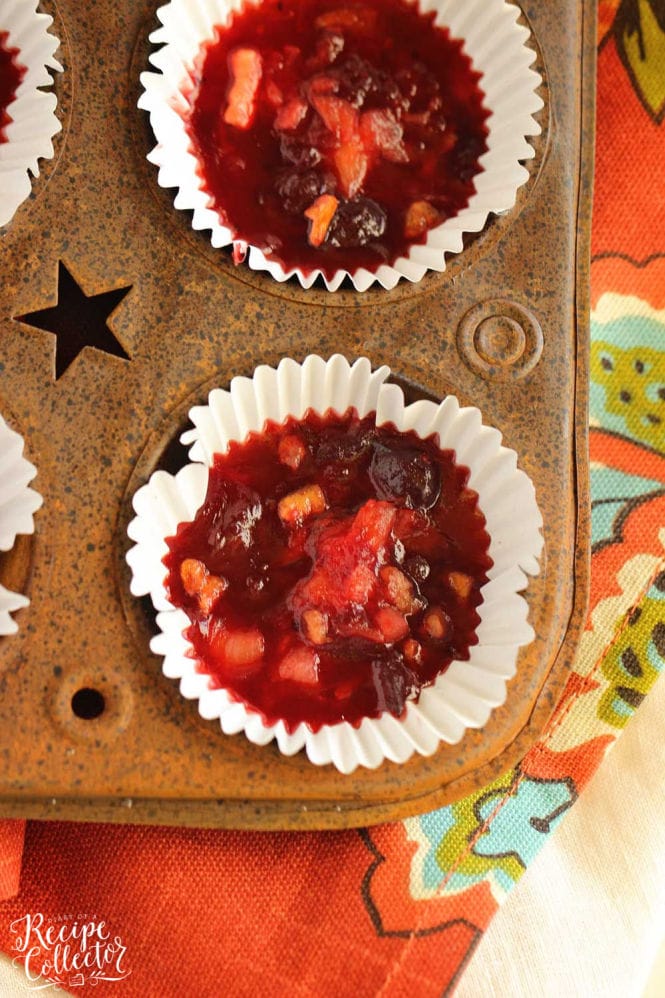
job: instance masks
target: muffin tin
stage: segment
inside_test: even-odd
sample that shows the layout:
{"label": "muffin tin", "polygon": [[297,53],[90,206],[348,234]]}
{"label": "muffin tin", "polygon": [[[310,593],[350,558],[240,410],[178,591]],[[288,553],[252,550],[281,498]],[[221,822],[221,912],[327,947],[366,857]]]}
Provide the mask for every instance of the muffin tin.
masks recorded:
{"label": "muffin tin", "polygon": [[[35,534],[0,559],[0,583],[27,593],[32,605],[15,614],[20,633],[0,640],[0,815],[257,828],[327,828],[363,825],[428,810],[483,785],[511,766],[537,738],[562,689],[585,618],[589,536],[586,445],[588,265],[592,165],[595,49],[594,6],[567,0],[522,4],[537,49],[544,107],[530,175],[512,211],[491,221],[442,274],[392,291],[308,290],[233,266],[229,256],[209,245],[159,187],[146,155],[154,142],[145,115],[136,109],[157,4],[119,1],[83,9],[71,0],[43,0],[42,9],[53,16],[64,72],[54,83],[64,130],[56,139],[56,155],[2,236],[0,412],[26,440],[26,456],[39,469],[35,484],[44,499]],[[544,519],[545,548],[541,573],[526,590],[537,640],[522,652],[506,700],[481,731],[469,731],[457,746],[444,746],[432,756],[343,776],[331,767],[311,767],[301,754],[286,759],[274,748],[223,735],[180,696],[148,649],[154,623],[150,608],[131,597],[126,562],[132,496],[158,466],[173,470],[186,460],[179,438],[190,407],[205,400],[210,388],[289,355],[301,360],[310,352],[366,357],[390,366],[410,399],[454,394],[500,430],[534,483]],[[74,280],[61,282],[61,302],[56,306],[61,261]],[[57,335],[34,327],[61,328]]]}

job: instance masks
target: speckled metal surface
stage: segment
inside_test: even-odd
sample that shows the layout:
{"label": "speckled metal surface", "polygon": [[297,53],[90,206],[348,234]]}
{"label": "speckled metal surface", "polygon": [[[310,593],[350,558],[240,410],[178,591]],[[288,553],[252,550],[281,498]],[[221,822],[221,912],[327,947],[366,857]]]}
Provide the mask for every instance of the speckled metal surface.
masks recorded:
{"label": "speckled metal surface", "polygon": [[[0,236],[0,409],[26,438],[26,455],[39,469],[35,484],[45,499],[34,538],[0,568],[24,579],[32,604],[16,615],[21,632],[0,642],[0,815],[265,828],[341,827],[373,823],[432,808],[487,782],[513,763],[536,738],[557,700],[575,651],[586,606],[588,541],[586,428],[588,240],[591,198],[595,47],[593,2],[528,0],[523,6],[538,45],[546,105],[531,178],[513,211],[491,223],[443,273],[389,292],[307,291],[234,266],[175,210],[145,158],[152,141],[145,115],[135,110],[156,4],[117,0],[81,5],[72,0],[44,0],[42,7],[55,15],[65,73],[57,85],[65,131],[33,195]],[[131,495],[158,464],[173,461],[172,441],[190,404],[204,400],[208,388],[289,354],[299,360],[311,351],[369,357],[437,398],[451,391],[481,408],[486,422],[499,427],[535,484],[545,520],[546,550],[543,571],[527,591],[537,640],[523,652],[507,700],[482,731],[468,733],[459,746],[443,747],[432,757],[341,777],[332,767],[315,768],[301,755],[287,760],[272,745],[261,749],[202,720],[149,653],[150,613],[129,595],[125,556]],[[87,295],[132,285],[109,323],[130,361],[86,347],[57,382],[54,378],[55,338],[14,318],[56,304],[58,261],[63,261]],[[72,713],[72,694],[86,685],[102,692],[107,707],[99,718],[83,720]],[[543,333],[537,356],[526,372],[523,350],[534,350],[533,328],[518,328],[525,313]],[[461,320],[480,304],[478,329]]]}

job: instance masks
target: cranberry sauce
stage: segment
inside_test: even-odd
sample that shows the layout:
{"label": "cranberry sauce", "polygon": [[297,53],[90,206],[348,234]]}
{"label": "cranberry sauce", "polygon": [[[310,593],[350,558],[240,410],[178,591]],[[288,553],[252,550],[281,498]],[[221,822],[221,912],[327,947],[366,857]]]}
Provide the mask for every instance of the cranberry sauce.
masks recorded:
{"label": "cranberry sauce", "polygon": [[353,723],[388,711],[399,718],[408,698],[413,698],[455,659],[468,659],[479,618],[476,611],[491,563],[488,537],[476,494],[466,486],[469,470],[455,464],[453,451],[439,451],[435,440],[397,431],[391,424],[376,428],[373,415],[360,419],[354,409],[344,415],[308,413],[302,421],[290,419],[280,426],[272,422],[214,459],[205,501],[192,523],[180,524],[176,536],[168,540],[166,591],[173,605],[184,608],[192,623],[186,631],[202,670],[239,700],[259,710],[269,724],[281,718],[289,730],[304,721],[313,729],[343,720]]}
{"label": "cranberry sauce", "polygon": [[6,142],[7,138],[5,128],[12,120],[7,109],[15,98],[17,90],[26,72],[25,68],[17,61],[18,49],[8,47],[8,33],[0,30],[0,143]]}
{"label": "cranberry sauce", "polygon": [[345,4],[344,0],[265,0],[257,6],[245,6],[202,50],[194,70],[187,126],[203,184],[216,210],[241,241],[257,246],[287,269],[297,265],[307,273],[320,267],[329,278],[339,269],[377,269],[382,263],[392,263],[414,243],[424,243],[428,229],[459,213],[474,192],[479,157],[486,151],[486,112],[478,79],[459,42],[433,23],[434,13],[423,14],[408,0],[370,0]]}

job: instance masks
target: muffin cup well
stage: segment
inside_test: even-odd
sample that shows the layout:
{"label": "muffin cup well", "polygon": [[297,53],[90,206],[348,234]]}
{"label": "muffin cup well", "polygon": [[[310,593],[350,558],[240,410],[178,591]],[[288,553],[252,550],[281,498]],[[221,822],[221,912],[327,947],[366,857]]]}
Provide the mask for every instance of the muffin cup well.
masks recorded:
{"label": "muffin cup well", "polygon": [[[447,254],[462,252],[464,234],[482,231],[490,214],[506,212],[514,206],[518,189],[528,180],[528,172],[522,163],[535,155],[526,138],[542,131],[533,116],[544,106],[536,91],[543,80],[531,66],[537,56],[529,44],[530,31],[519,22],[519,8],[502,0],[421,0],[420,10],[436,12],[435,24],[448,28],[452,38],[462,40],[474,70],[480,73],[485,107],[489,110],[487,152],[480,157],[481,172],[475,177],[476,191],[465,209],[429,231],[425,244],[412,245],[406,255],[376,269],[339,270],[329,279],[320,269],[306,273],[298,268],[287,268],[255,246],[248,247],[247,262],[251,269],[268,271],[280,283],[294,276],[307,289],[321,276],[328,291],[336,291],[347,276],[359,292],[377,283],[390,290],[403,278],[416,283],[429,271],[445,271]],[[137,105],[148,112],[157,143],[147,158],[159,168],[158,183],[165,188],[177,188],[175,208],[193,211],[192,228],[211,231],[211,245],[221,247],[237,244],[244,253],[247,245],[209,205],[210,198],[202,189],[198,166],[186,129],[185,117],[189,106],[184,91],[191,90],[191,71],[202,45],[213,38],[216,26],[223,26],[243,4],[237,0],[202,0],[194,6],[186,0],[173,0],[156,11],[162,26],[151,35],[151,41],[161,47],[149,57],[157,71],[140,74],[144,90]]]}
{"label": "muffin cup well", "polygon": [[[312,354],[301,365],[286,357],[276,368],[258,366],[252,378],[234,377],[228,390],[213,389],[206,404],[189,410],[194,428],[182,435],[193,459],[175,475],[160,470],[133,496],[135,515],[127,530],[134,544],[126,556],[132,571],[131,592],[138,597],[151,594],[160,631],[151,641],[152,650],[163,657],[163,674],[179,679],[182,696],[198,700],[201,717],[218,720],[226,734],[242,733],[259,746],[275,739],[280,751],[289,756],[304,748],[311,763],[332,764],[344,774],[361,765],[373,769],[387,759],[401,764],[414,754],[431,755],[441,742],[458,743],[467,727],[482,728],[493,709],[507,699],[506,683],[515,673],[519,648],[533,640],[526,599],[520,593],[527,585],[527,575],[537,575],[543,543],[541,518],[531,480],[517,466],[516,452],[502,446],[500,431],[483,425],[479,409],[462,406],[450,395],[439,404],[423,400],[406,406],[401,388],[386,381],[390,371],[386,366],[373,371],[366,357],[351,365],[338,354],[326,361]],[[192,520],[205,497],[209,468],[216,453],[224,453],[230,441],[243,441],[250,431],[261,431],[267,419],[281,423],[288,417],[302,418],[307,411],[343,413],[352,406],[361,417],[375,411],[377,426],[390,421],[401,431],[413,430],[422,438],[437,434],[440,448],[455,450],[456,461],[470,469],[469,487],[478,493],[478,504],[486,519],[493,565],[483,586],[476,645],[471,647],[469,661],[453,661],[431,686],[421,689],[418,701],[408,701],[402,719],[386,713],[376,719],[364,718],[357,727],[342,721],[314,732],[303,722],[290,734],[282,721],[267,726],[258,712],[232,698],[224,689],[211,689],[210,676],[199,669],[183,633],[190,623],[185,612],[170,605],[165,592],[167,537],[174,535],[179,523]]]}

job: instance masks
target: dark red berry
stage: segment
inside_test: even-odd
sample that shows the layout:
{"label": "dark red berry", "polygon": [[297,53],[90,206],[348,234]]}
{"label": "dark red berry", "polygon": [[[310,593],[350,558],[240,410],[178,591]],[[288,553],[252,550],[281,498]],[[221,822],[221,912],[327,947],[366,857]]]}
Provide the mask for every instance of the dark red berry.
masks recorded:
{"label": "dark red berry", "polygon": [[282,199],[285,209],[292,214],[300,215],[322,194],[330,192],[334,185],[334,180],[319,172],[311,170],[303,173],[288,172],[281,175],[274,186]]}
{"label": "dark red berry", "polygon": [[401,502],[411,508],[430,509],[437,501],[440,491],[440,473],[437,465],[424,453],[414,449],[392,449],[376,443],[369,471],[372,482],[380,497],[390,501]]}
{"label": "dark red berry", "polygon": [[359,197],[351,201],[341,202],[329,230],[328,241],[332,246],[343,248],[363,246],[381,238],[386,229],[387,219],[385,211],[374,201],[368,198]]}

